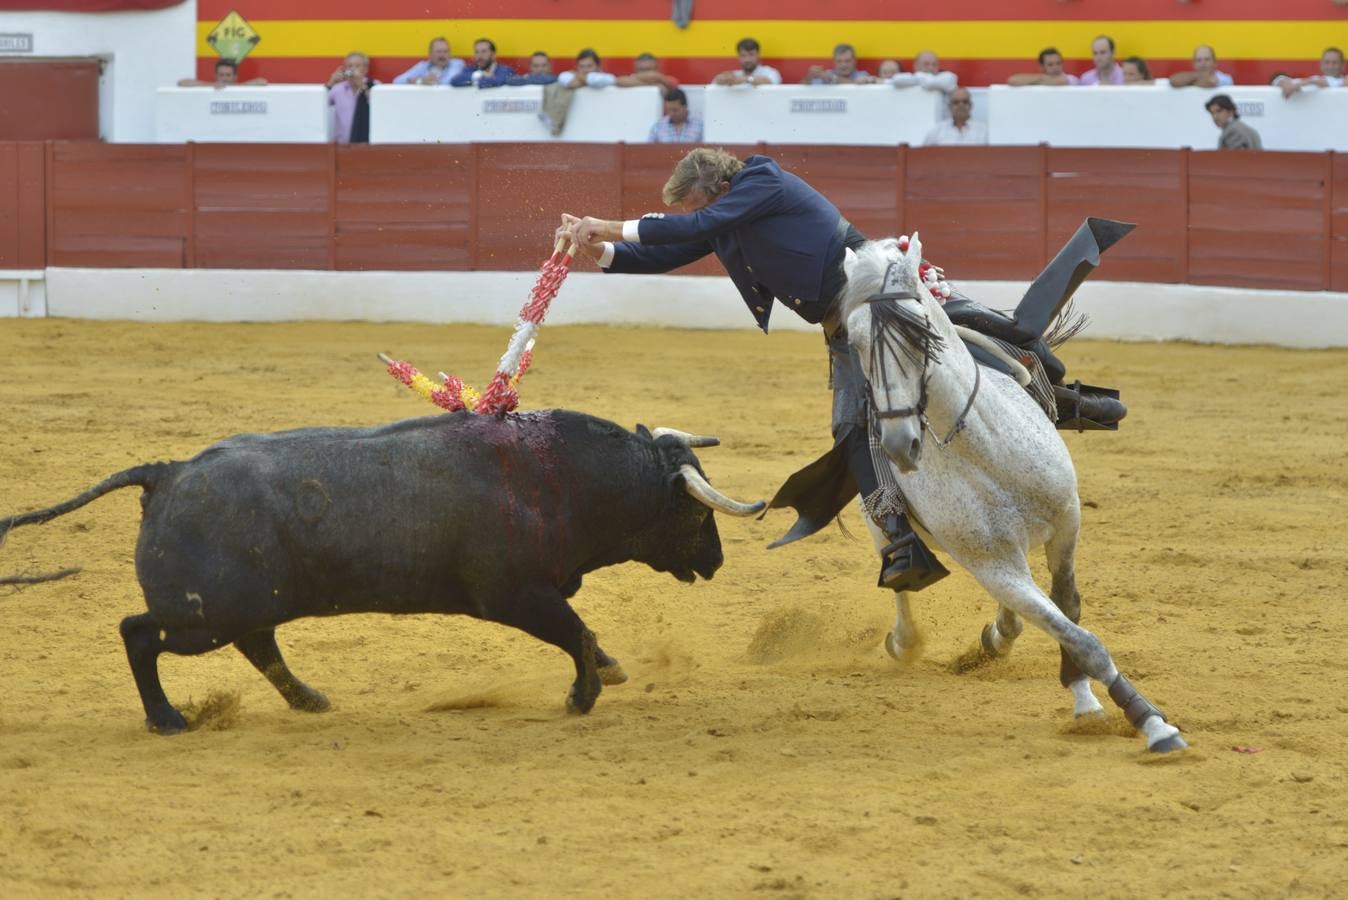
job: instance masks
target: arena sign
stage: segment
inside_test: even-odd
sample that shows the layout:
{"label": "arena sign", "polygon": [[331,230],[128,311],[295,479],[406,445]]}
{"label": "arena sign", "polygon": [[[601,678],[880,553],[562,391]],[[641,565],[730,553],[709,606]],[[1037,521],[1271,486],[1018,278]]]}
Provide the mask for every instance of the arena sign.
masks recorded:
{"label": "arena sign", "polygon": [[256,46],[260,40],[260,36],[244,18],[236,11],[231,10],[215,27],[206,38],[207,43],[211,45],[222,58],[241,62]]}
{"label": "arena sign", "polygon": [[844,99],[792,99],[788,110],[793,114],[800,113],[812,114],[816,113],[837,114],[846,114],[848,110],[848,101]]}
{"label": "arena sign", "polygon": [[33,33],[0,33],[0,53],[33,53]]}

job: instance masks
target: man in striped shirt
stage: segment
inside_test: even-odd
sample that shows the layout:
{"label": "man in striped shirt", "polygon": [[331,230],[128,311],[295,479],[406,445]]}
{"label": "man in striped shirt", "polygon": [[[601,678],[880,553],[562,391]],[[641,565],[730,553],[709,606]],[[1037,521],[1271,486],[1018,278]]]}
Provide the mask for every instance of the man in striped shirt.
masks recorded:
{"label": "man in striped shirt", "polygon": [[681,89],[673,87],[664,93],[664,115],[651,128],[648,140],[653,143],[701,143],[703,138],[703,124],[700,120],[689,115],[686,93]]}

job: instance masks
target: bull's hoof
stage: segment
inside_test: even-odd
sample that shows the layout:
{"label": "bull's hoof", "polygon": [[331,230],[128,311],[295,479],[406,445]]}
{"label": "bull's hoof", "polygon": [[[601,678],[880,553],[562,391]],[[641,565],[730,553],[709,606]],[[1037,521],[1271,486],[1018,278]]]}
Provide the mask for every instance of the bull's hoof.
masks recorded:
{"label": "bull's hoof", "polygon": [[592,709],[597,699],[598,691],[588,696],[582,696],[574,686],[566,697],[567,712],[571,714],[588,714]]}
{"label": "bull's hoof", "polygon": [[331,703],[325,695],[316,690],[307,689],[304,693],[287,698],[291,708],[298,711],[313,713],[319,713],[329,711],[331,707]]}
{"label": "bull's hoof", "polygon": [[619,663],[615,659],[611,664],[602,666],[598,668],[598,674],[601,684],[608,686],[623,684],[628,680],[628,676]]}
{"label": "bull's hoof", "polygon": [[1176,734],[1162,739],[1148,746],[1149,752],[1158,753],[1165,753],[1188,748],[1188,744],[1180,734]]}
{"label": "bull's hoof", "polygon": [[148,731],[155,734],[166,736],[179,734],[187,730],[187,721],[176,709],[170,708],[167,712],[156,717],[146,719],[145,724]]}

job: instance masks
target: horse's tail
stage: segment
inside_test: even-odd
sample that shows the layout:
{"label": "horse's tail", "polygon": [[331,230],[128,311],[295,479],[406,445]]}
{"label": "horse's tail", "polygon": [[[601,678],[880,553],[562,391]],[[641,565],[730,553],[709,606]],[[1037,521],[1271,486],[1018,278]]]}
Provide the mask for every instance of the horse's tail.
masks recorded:
{"label": "horse's tail", "polygon": [[124,470],[113,475],[91,488],[71,499],[47,508],[5,518],[0,518],[0,545],[4,542],[9,531],[20,526],[42,524],[86,505],[112,491],[135,485],[151,490],[155,487],[163,474],[172,464],[168,463],[150,463]]}
{"label": "horse's tail", "polygon": [[1044,335],[1043,340],[1050,348],[1055,349],[1073,338],[1083,331],[1089,324],[1089,316],[1076,310],[1074,299],[1068,301],[1059,312]]}

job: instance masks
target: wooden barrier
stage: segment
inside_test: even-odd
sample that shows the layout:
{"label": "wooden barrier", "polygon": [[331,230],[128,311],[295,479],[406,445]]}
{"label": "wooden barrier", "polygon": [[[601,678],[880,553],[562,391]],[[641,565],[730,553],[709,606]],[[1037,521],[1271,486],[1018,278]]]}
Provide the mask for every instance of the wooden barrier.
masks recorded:
{"label": "wooden barrier", "polygon": [[[0,268],[41,268],[45,266],[382,270],[532,270],[547,253],[559,211],[631,218],[662,208],[659,190],[685,148],[660,145],[511,143],[366,146],[251,144],[135,145],[56,141],[0,143],[0,196],[17,198],[17,215],[0,220]],[[863,232],[874,237],[920,229],[927,251],[957,279],[1024,280],[1033,276],[1087,214],[1138,222],[1137,232],[1111,253],[1098,278],[1305,290],[1348,290],[1348,159],[1336,153],[1244,153],[1032,147],[758,146],[726,148],[739,155],[766,152],[828,195]],[[719,264],[705,259],[684,272],[715,275]]]}
{"label": "wooden barrier", "polygon": [[12,215],[0,215],[0,269],[15,270],[33,270],[45,267],[47,255],[46,234],[46,166],[44,145],[40,142],[0,142],[0,196],[13,199]]}

